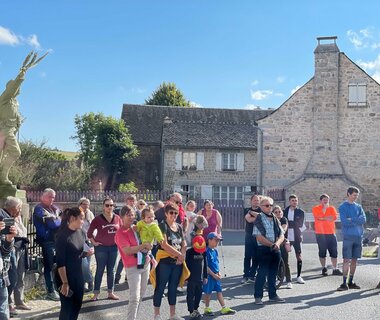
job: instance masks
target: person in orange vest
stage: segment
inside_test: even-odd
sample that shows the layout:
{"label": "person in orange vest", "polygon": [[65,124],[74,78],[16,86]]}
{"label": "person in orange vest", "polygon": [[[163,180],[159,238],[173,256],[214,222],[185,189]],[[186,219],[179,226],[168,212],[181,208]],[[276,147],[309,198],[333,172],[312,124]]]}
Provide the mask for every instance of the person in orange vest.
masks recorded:
{"label": "person in orange vest", "polygon": [[327,252],[328,250],[333,268],[332,275],[342,275],[342,273],[337,267],[337,257],[338,253],[337,248],[337,240],[335,230],[335,222],[337,218],[337,212],[335,208],[329,204],[330,197],[326,194],[322,194],[320,197],[320,204],[312,208],[312,212],[314,217],[315,223],[314,227],[319,250],[319,258],[322,268],[322,275],[327,277],[328,273],[326,263],[326,258]]}

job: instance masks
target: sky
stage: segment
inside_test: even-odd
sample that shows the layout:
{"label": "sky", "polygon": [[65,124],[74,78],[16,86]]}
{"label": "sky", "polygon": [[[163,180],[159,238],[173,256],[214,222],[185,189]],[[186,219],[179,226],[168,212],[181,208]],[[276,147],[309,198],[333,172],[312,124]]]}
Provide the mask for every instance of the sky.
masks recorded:
{"label": "sky", "polygon": [[48,56],[36,67],[28,71],[19,96],[20,111],[25,120],[21,128],[19,137],[21,141],[45,142],[47,146],[66,151],[76,151],[80,148],[71,137],[75,135],[74,116],[92,112],[100,112],[120,119],[123,103],[142,104],[162,82],[174,82],[189,100],[199,107],[216,108],[277,108],[314,75],[314,50],[319,36],[337,36],[338,48],[380,82],[380,1],[322,0],[317,1],[291,0],[211,0],[137,0],[133,1],[123,0],[102,1],[98,0],[25,1],[19,0],[1,0],[0,7],[0,92],[4,91],[6,82],[15,78],[24,59],[32,49],[41,54],[49,52]]}

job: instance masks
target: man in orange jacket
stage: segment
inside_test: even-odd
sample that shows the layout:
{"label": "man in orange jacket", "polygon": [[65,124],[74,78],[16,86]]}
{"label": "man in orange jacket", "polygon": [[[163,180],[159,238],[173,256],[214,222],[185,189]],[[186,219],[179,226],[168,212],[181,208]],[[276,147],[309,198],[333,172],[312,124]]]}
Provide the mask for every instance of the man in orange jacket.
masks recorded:
{"label": "man in orange jacket", "polygon": [[313,207],[312,212],[314,217],[315,223],[315,232],[319,250],[319,257],[322,268],[322,275],[327,276],[328,274],[326,266],[326,259],[327,249],[329,253],[333,267],[332,275],[342,275],[342,273],[337,267],[337,241],[335,231],[335,222],[337,218],[337,212],[335,208],[329,204],[329,196],[326,194],[322,194],[320,197],[320,205]]}

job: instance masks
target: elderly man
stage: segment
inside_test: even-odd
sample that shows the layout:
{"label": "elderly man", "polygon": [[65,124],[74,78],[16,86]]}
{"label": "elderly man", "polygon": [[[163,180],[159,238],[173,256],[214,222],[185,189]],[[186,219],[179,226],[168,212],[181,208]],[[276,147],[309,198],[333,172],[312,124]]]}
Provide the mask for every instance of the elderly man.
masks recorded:
{"label": "elderly man", "polygon": [[284,232],[279,221],[272,212],[273,204],[273,199],[264,195],[260,200],[261,213],[258,214],[255,220],[252,234],[256,236],[257,244],[257,251],[258,271],[255,283],[254,295],[255,299],[255,304],[262,306],[263,290],[266,279],[268,283],[268,290],[269,302],[276,303],[282,303],[286,301],[279,297],[276,290],[276,277],[281,256],[280,247],[284,239]]}
{"label": "elderly man", "polygon": [[[187,222],[186,213],[182,205],[182,200],[183,202],[182,196],[180,193],[176,192],[172,194],[171,194],[167,202],[168,203],[175,203],[179,208],[179,214],[178,214],[176,222],[182,225],[185,232],[187,227]],[[165,219],[165,208],[160,208],[155,212],[155,216],[159,223],[163,220]]]}
{"label": "elderly man", "polygon": [[[22,221],[22,218],[20,214],[22,207],[22,201],[17,198],[9,196],[7,197],[4,205],[4,209],[0,209],[0,216],[2,219],[11,217],[15,220],[16,234],[14,246],[15,250],[12,250],[10,255],[11,259],[11,266],[9,272],[10,285],[8,286],[9,304],[9,311],[11,316],[14,316],[18,314],[16,309],[31,310],[31,308],[24,303],[24,281],[27,249],[27,245],[29,242],[27,238],[27,230]],[[12,305],[12,292],[14,296],[16,307]]]}
{"label": "elderly man", "polygon": [[[0,237],[0,270],[3,270],[0,273],[0,320],[6,320],[10,318],[9,309],[8,292],[7,288],[10,284],[10,280],[9,278],[8,271],[10,267],[10,256],[13,249],[14,242],[14,238],[16,234],[16,226],[10,226],[8,231],[5,235]],[[4,234],[5,225],[5,221],[0,221],[0,232]],[[7,214],[5,210],[1,210],[1,214]]]}
{"label": "elderly man", "polygon": [[44,263],[44,275],[47,292],[47,298],[51,300],[58,301],[60,300],[59,296],[53,285],[53,279],[52,270],[55,258],[55,235],[61,223],[60,215],[61,211],[53,204],[54,202],[56,193],[53,189],[47,188],[44,191],[41,197],[41,202],[34,208],[33,217],[33,222],[35,226],[37,235],[36,239],[38,244],[42,247],[42,252]]}

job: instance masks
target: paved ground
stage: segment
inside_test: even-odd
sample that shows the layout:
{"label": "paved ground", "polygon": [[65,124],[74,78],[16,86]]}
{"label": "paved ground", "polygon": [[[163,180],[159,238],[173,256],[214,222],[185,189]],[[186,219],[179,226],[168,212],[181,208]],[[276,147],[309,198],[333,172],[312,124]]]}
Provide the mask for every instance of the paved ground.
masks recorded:
{"label": "paved ground", "polygon": [[[298,320],[311,319],[315,320],[324,319],[377,319],[380,306],[379,291],[374,289],[380,279],[379,258],[364,258],[360,260],[357,272],[355,276],[355,281],[362,286],[361,290],[343,292],[336,292],[336,288],[341,284],[341,277],[333,276],[324,277],[320,276],[320,270],[316,243],[306,243],[303,248],[304,264],[303,278],[307,281],[304,285],[295,284],[292,290],[279,289],[279,295],[287,300],[285,304],[275,305],[266,303],[262,306],[254,306],[253,301],[253,284],[240,285],[243,256],[243,246],[239,245],[243,242],[244,234],[239,232],[225,232],[223,251],[225,258],[225,272],[227,277],[223,279],[224,293],[227,303],[239,312],[233,316],[223,316],[218,313],[208,319],[247,319],[256,318],[261,320],[270,319],[287,319]],[[84,320],[109,319],[125,319],[128,295],[127,284],[122,283],[116,289],[122,300],[114,302],[105,299],[106,291],[102,291],[99,302],[85,301],[81,311],[80,319]],[[24,314],[23,318],[32,319],[57,319],[59,307],[56,303],[41,301],[35,301],[36,307],[32,313]],[[152,289],[149,285],[148,294],[142,304],[139,313],[139,319],[148,320],[153,318]],[[188,319],[185,296],[179,296],[177,306],[178,314]],[[163,299],[162,312],[163,319],[168,319],[168,309],[167,300]],[[293,253],[291,259],[291,269],[295,271],[295,258]],[[220,309],[218,304],[214,299],[211,306],[216,311]],[[37,316],[39,312],[49,311],[50,315]],[[264,302],[268,297],[264,297]]]}

